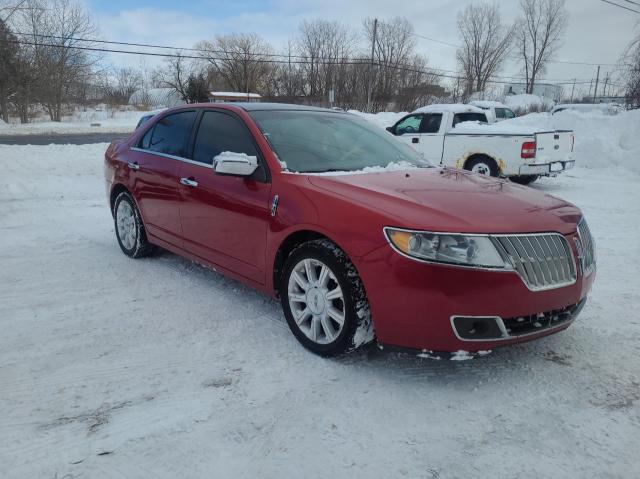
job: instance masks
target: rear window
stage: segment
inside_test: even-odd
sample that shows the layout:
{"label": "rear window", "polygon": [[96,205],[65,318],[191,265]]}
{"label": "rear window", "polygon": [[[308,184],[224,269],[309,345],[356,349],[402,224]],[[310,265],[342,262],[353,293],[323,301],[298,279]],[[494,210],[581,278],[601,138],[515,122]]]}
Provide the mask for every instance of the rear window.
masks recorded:
{"label": "rear window", "polygon": [[458,113],[454,115],[453,124],[454,128],[458,123],[473,121],[484,123],[487,123],[487,119],[485,113],[480,113],[471,112],[467,113]]}

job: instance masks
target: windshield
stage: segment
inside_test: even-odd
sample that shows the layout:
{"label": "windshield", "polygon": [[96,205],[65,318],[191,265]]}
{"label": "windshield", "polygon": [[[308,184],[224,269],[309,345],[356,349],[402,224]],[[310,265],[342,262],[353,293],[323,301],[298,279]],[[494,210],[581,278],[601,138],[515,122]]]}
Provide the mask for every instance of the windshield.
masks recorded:
{"label": "windshield", "polygon": [[385,167],[396,164],[411,166],[427,167],[431,165],[417,152],[380,128],[354,115],[316,111],[254,111],[250,113],[261,129],[279,159],[288,171],[310,173],[340,171],[354,171],[372,167]]}

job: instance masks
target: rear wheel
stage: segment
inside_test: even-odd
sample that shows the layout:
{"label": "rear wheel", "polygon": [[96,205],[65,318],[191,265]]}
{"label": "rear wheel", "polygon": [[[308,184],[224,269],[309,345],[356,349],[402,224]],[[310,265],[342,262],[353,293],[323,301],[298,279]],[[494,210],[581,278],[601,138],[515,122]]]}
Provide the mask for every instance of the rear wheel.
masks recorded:
{"label": "rear wheel", "polygon": [[528,185],[536,181],[539,177],[539,175],[520,175],[518,176],[509,177],[509,178],[512,182],[523,185]]}
{"label": "rear wheel", "polygon": [[352,351],[374,340],[372,323],[364,287],[354,266],[344,252],[329,240],[320,239],[308,242],[299,246],[292,251],[286,262],[280,287],[280,294],[283,310],[289,326],[294,335],[303,346],[315,353],[324,356],[333,356]]}
{"label": "rear wheel", "polygon": [[497,177],[499,173],[498,166],[493,158],[485,155],[481,155],[468,160],[465,164],[465,169],[483,175]]}
{"label": "rear wheel", "polygon": [[155,246],[149,243],[147,239],[143,223],[138,209],[130,193],[124,191],[117,196],[114,205],[114,219],[116,235],[121,250],[128,256],[133,258],[137,258],[150,255],[155,251]]}

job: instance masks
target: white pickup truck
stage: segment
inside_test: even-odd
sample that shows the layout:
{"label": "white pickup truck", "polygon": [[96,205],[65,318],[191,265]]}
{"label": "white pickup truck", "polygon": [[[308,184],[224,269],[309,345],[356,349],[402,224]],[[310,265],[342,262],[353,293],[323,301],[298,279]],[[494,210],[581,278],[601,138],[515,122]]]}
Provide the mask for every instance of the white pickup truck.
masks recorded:
{"label": "white pickup truck", "polygon": [[400,119],[394,126],[386,127],[388,131],[409,144],[422,153],[426,159],[433,163],[462,168],[478,173],[493,176],[507,177],[518,183],[529,184],[541,176],[555,175],[574,166],[572,155],[574,140],[573,132],[569,130],[537,131],[531,128],[500,123],[489,124],[485,112],[479,108],[469,105],[447,104],[423,107]]}

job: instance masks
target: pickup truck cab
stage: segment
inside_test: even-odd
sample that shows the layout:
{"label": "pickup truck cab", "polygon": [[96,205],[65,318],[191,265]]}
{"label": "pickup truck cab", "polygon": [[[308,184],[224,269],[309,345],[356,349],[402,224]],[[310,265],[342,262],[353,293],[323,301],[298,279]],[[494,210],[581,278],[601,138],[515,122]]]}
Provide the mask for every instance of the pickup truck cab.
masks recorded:
{"label": "pickup truck cab", "polygon": [[488,123],[493,123],[509,119],[515,118],[515,112],[501,102],[484,100],[476,100],[468,103],[483,110],[487,115]]}
{"label": "pickup truck cab", "polygon": [[527,127],[504,124],[489,124],[486,113],[482,109],[470,105],[446,104],[423,107],[405,116],[386,129],[392,134],[421,152],[424,158],[434,164],[446,165],[496,177],[507,177],[518,183],[528,184],[534,181],[540,176],[553,176],[574,166],[572,155],[574,139],[573,131],[568,130],[540,131]]}

